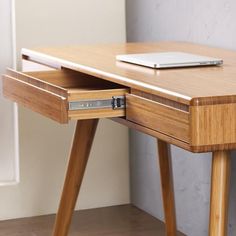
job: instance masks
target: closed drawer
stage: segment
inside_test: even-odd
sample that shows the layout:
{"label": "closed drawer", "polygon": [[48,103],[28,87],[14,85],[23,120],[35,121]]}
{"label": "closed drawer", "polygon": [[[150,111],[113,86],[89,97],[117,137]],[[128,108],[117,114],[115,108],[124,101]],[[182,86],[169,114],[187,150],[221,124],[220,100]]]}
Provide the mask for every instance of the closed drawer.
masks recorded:
{"label": "closed drawer", "polygon": [[66,69],[50,71],[31,72],[23,73],[8,69],[5,75],[3,75],[3,94],[6,98],[25,106],[39,113],[60,123],[68,123],[68,120],[73,119],[86,119],[112,117],[120,117],[125,116],[125,108],[124,95],[128,92],[128,88],[124,88],[119,85],[84,74]]}
{"label": "closed drawer", "polygon": [[170,106],[145,98],[135,95],[131,94],[127,94],[126,99],[126,119],[146,127],[162,133],[185,142],[189,143],[189,112]]}

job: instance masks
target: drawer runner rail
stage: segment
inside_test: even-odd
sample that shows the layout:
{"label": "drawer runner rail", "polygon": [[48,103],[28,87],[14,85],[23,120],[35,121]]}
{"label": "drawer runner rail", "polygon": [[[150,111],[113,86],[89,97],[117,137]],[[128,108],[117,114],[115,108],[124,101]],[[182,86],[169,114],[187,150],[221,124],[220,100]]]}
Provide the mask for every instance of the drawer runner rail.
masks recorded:
{"label": "drawer runner rail", "polygon": [[114,96],[110,99],[105,99],[87,100],[75,101],[69,102],[69,109],[70,111],[77,110],[84,110],[95,109],[99,109],[112,108],[113,110],[120,109],[124,109],[125,107],[125,97],[123,96]]}

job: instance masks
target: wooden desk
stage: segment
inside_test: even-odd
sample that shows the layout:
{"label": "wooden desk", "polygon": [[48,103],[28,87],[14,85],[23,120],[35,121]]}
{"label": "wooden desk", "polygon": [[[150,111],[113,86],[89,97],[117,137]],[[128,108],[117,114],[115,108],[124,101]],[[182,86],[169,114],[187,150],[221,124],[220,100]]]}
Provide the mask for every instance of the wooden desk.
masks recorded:
{"label": "wooden desk", "polygon": [[[54,236],[63,236],[67,235],[72,215],[80,187],[99,118],[110,118],[115,121],[158,138],[158,146],[163,199],[167,236],[176,236],[176,225],[171,163],[168,152],[168,143],[175,145],[192,152],[213,152],[212,165],[212,178],[209,236],[222,236],[227,235],[227,217],[230,170],[230,161],[229,150],[234,149],[236,145],[236,52],[213,48],[187,43],[138,43],[57,48],[48,48],[31,50],[23,49],[22,53],[23,59],[54,68],[56,70],[24,73],[9,70],[3,77],[3,92],[6,97],[60,123],[67,123],[72,119],[78,120],[74,140],[60,204],[54,229]],[[157,52],[168,51],[180,51],[222,58],[225,64],[220,67],[207,67],[155,70],[115,61],[116,54],[151,52]]]}

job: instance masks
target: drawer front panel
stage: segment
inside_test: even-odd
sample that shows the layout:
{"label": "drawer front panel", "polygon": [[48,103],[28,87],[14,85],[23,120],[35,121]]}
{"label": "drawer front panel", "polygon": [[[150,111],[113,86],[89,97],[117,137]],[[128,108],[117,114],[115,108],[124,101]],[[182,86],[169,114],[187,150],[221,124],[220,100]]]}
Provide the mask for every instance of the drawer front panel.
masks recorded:
{"label": "drawer front panel", "polygon": [[11,100],[29,108],[34,111],[39,113],[60,123],[67,123],[68,121],[67,109],[68,104],[65,98],[54,93],[37,87],[26,82],[4,75],[3,78],[3,95],[7,98]]}
{"label": "drawer front panel", "polygon": [[137,96],[129,93],[126,97],[126,119],[159,132],[160,132],[183,141],[189,143],[189,113],[185,111],[174,108],[148,99]]}

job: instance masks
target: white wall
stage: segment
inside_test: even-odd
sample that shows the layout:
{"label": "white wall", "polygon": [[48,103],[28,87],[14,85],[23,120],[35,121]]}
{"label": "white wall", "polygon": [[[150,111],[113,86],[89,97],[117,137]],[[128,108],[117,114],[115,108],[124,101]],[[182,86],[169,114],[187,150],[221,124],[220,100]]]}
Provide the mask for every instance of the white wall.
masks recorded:
{"label": "white wall", "polygon": [[[0,185],[6,185],[13,184],[18,181],[18,145],[17,124],[16,107],[11,102],[7,101],[2,97],[1,86],[1,80],[0,83]],[[2,0],[0,3],[0,33],[1,37],[0,42],[0,75],[5,72],[5,68],[13,66],[13,44],[12,33],[11,10],[11,0]]]}
{"label": "white wall", "polygon": [[[172,0],[149,0],[145,1],[141,0],[127,0],[127,33],[129,41],[155,41],[166,40],[187,41],[194,42],[236,50],[236,1],[232,0],[202,0],[194,1],[184,0],[180,1]],[[188,236],[208,236],[208,221],[210,192],[211,154],[192,154],[174,146],[171,148],[173,159],[174,179],[176,200],[178,228],[184,232]],[[135,204],[159,218],[163,219],[162,203],[160,189],[160,184],[158,167],[156,167],[157,154],[156,149],[156,140],[143,134],[133,131],[131,134],[131,139],[132,147],[131,152],[132,200]],[[236,174],[235,170],[236,164],[235,153],[232,154],[232,170],[229,215],[229,236],[236,235],[236,206],[235,202],[236,194]],[[214,86],[214,84],[209,84],[209,86]]]}
{"label": "white wall", "polygon": [[[51,213],[56,211],[62,186],[69,149],[74,128],[73,121],[68,125],[60,125],[20,106],[19,112],[20,140],[20,159],[21,181],[19,185],[15,186],[0,188],[0,219],[21,217]],[[22,0],[16,2],[16,38],[18,51],[23,47],[28,47],[69,44],[90,43],[120,42],[125,40],[125,22],[124,1],[110,0],[76,0],[70,1],[44,0],[38,1]],[[129,203],[129,176],[128,143],[128,132],[126,128],[108,120],[102,120],[99,125],[82,188],[77,208],[88,208]]]}

